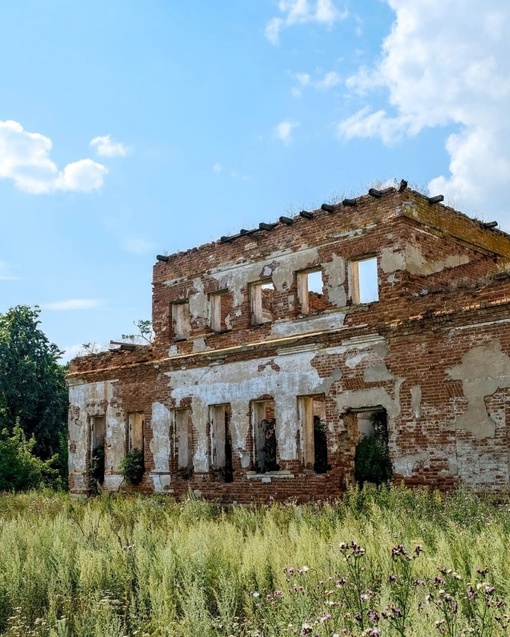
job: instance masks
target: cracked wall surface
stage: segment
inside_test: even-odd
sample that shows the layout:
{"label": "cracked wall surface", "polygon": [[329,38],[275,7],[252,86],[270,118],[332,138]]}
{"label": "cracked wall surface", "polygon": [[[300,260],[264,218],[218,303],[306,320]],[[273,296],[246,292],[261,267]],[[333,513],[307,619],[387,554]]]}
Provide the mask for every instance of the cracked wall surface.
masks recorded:
{"label": "cracked wall surface", "polygon": [[[450,489],[462,483],[475,489],[509,489],[510,379],[510,278],[505,271],[510,258],[510,237],[409,190],[386,189],[379,197],[367,196],[249,230],[191,250],[160,258],[153,271],[153,309],[154,343],[127,351],[121,348],[70,362],[69,460],[71,492],[84,493],[89,489],[87,470],[91,452],[91,429],[95,417],[106,417],[105,491],[132,490],[123,480],[119,466],[129,447],[128,414],[144,413],[144,479],[136,489],[183,496],[191,491],[214,499],[241,502],[338,497],[354,479],[355,450],[363,431],[355,424],[373,411],[383,411],[387,419],[389,452],[395,481]],[[377,300],[369,303],[354,303],[352,263],[362,259],[377,259]],[[278,470],[258,474],[256,459],[261,443],[258,419],[274,424]],[[300,405],[312,407],[318,401],[327,448],[327,462],[314,466],[313,424]],[[321,271],[320,302],[310,314],[302,313],[299,285],[310,271]],[[272,319],[254,325],[252,286],[269,281],[274,288],[265,298]],[[172,303],[189,303],[189,323],[179,336],[172,331]],[[229,461],[229,469],[212,462],[214,440],[227,444],[218,456]],[[227,294],[225,306],[216,305],[217,319],[212,321],[212,296]],[[270,411],[261,419],[261,404]]]}

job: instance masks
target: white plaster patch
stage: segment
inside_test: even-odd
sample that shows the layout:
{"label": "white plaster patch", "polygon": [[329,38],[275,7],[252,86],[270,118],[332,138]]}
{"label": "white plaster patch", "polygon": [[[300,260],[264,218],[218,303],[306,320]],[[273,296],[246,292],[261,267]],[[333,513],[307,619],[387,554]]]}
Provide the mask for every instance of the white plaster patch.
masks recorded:
{"label": "white plaster patch", "polygon": [[350,409],[358,409],[381,406],[385,409],[390,419],[396,418],[400,413],[400,389],[403,379],[397,378],[395,383],[394,394],[393,398],[384,388],[378,387],[360,390],[351,390],[345,391],[335,398],[337,404],[337,408],[340,413],[346,412]]}
{"label": "white plaster patch", "polygon": [[394,378],[393,374],[388,370],[386,365],[383,361],[365,369],[363,374],[365,382],[378,382],[390,380],[393,380]]}
{"label": "white plaster patch", "polygon": [[445,269],[457,267],[469,263],[469,258],[466,254],[454,255],[448,255],[445,259],[433,261],[425,258],[417,246],[407,245],[405,248],[405,255],[406,269],[412,274],[428,275],[442,271]]}
{"label": "white plaster patch", "polygon": [[120,488],[124,480],[122,475],[115,474],[113,475],[105,475],[104,480],[103,486],[106,491],[117,492]]}
{"label": "white plaster patch", "polygon": [[347,294],[345,288],[346,273],[345,262],[343,258],[333,253],[332,261],[323,263],[323,269],[328,281],[326,288],[326,293],[330,303],[337,307],[344,307],[347,302]]}
{"label": "white plaster patch", "polygon": [[164,473],[170,471],[169,460],[171,453],[170,428],[171,422],[171,414],[168,408],[160,402],[153,402],[152,407],[152,416],[151,420],[153,435],[150,445],[150,449],[154,460],[154,471]]}
{"label": "white plaster patch", "polygon": [[421,411],[422,391],[421,386],[417,385],[410,388],[411,398],[411,407],[413,414],[415,418],[421,418]]}
{"label": "white plaster patch", "polygon": [[380,266],[382,270],[385,274],[390,274],[396,271],[400,270],[404,270],[406,265],[405,255],[403,251],[395,251],[394,248],[385,248],[381,251],[380,262]]}
{"label": "white plaster patch", "polygon": [[358,353],[352,357],[346,358],[345,363],[346,366],[352,369],[353,369],[363,361],[369,358],[369,354],[365,352],[360,352],[362,353]]}
{"label": "white plaster patch", "polygon": [[411,477],[414,471],[418,465],[423,463],[429,458],[426,452],[402,456],[398,456],[392,461],[393,469],[396,473],[405,477]]}
{"label": "white plaster patch", "polygon": [[193,340],[193,351],[196,352],[202,352],[211,350],[212,348],[206,344],[205,340],[202,336],[202,338],[197,338]]}
{"label": "white plaster patch", "polygon": [[495,429],[495,423],[488,413],[484,398],[493,394],[499,389],[510,387],[510,357],[503,352],[499,340],[494,340],[486,344],[475,347],[470,350],[464,355],[460,364],[446,370],[447,375],[453,379],[462,381],[463,391],[468,403],[467,411],[458,417],[455,423],[455,428],[468,430],[478,439],[494,437]]}
{"label": "white plaster patch", "polygon": [[207,319],[209,306],[208,299],[208,295],[204,291],[203,281],[199,278],[195,278],[193,282],[194,292],[190,295],[189,300],[190,315],[192,320],[199,318]]}
{"label": "white plaster patch", "polygon": [[273,270],[270,266],[266,265],[263,269],[262,272],[262,276],[265,277],[270,277],[272,274]]}
{"label": "white plaster patch", "polygon": [[151,473],[150,478],[152,479],[154,492],[159,493],[170,493],[174,490],[171,489],[171,475],[163,475]]}
{"label": "white plaster patch", "polygon": [[317,316],[311,316],[295,321],[284,320],[272,323],[271,328],[271,338],[278,338],[316,332],[326,331],[344,326],[345,313],[336,312],[324,314]]}

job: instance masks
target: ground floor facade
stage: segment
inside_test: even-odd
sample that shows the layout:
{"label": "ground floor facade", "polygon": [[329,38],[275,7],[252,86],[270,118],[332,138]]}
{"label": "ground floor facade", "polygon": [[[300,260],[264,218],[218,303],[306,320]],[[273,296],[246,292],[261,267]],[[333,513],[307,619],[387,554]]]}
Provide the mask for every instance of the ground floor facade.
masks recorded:
{"label": "ground floor facade", "polygon": [[[449,489],[461,484],[476,490],[504,490],[509,488],[510,392],[510,317],[506,304],[455,315],[450,313],[401,321],[398,325],[331,329],[327,334],[288,336],[278,341],[154,360],[144,351],[100,354],[93,362],[82,360],[70,372],[69,456],[71,493],[87,493],[90,489],[90,463],[96,448],[103,446],[105,462],[101,488],[110,492],[129,489],[183,496],[190,492],[229,503],[294,499],[301,501],[339,497],[348,485],[360,480],[359,445],[364,438],[377,436],[386,446],[393,481]],[[121,471],[123,457],[133,449],[143,450],[144,472],[140,485],[128,488]]]}

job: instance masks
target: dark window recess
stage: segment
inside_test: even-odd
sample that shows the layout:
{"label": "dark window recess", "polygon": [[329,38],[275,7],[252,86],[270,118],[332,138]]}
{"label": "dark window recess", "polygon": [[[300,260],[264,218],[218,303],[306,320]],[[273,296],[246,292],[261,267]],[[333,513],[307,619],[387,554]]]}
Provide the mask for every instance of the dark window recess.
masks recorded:
{"label": "dark window recess", "polygon": [[210,415],[211,457],[211,468],[220,472],[225,482],[233,482],[232,441],[231,430],[230,426],[231,414],[230,405],[226,405],[214,405],[209,407]]}
{"label": "dark window recess", "polygon": [[326,413],[325,400],[324,395],[298,396],[298,408],[300,424],[301,458],[304,466],[309,469],[313,469],[318,473],[325,473],[331,468],[328,463],[327,434]]}

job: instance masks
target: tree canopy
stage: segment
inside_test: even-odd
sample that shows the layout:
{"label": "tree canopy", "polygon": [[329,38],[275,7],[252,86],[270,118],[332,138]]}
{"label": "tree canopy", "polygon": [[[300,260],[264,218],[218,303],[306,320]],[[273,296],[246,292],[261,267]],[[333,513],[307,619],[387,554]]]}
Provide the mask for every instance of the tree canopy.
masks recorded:
{"label": "tree canopy", "polygon": [[61,450],[63,437],[66,429],[67,393],[65,378],[65,367],[58,362],[62,354],[58,347],[50,342],[39,327],[40,308],[19,305],[0,315],[0,431],[5,430],[12,434],[18,424],[27,439],[34,439],[33,453],[45,460]]}

